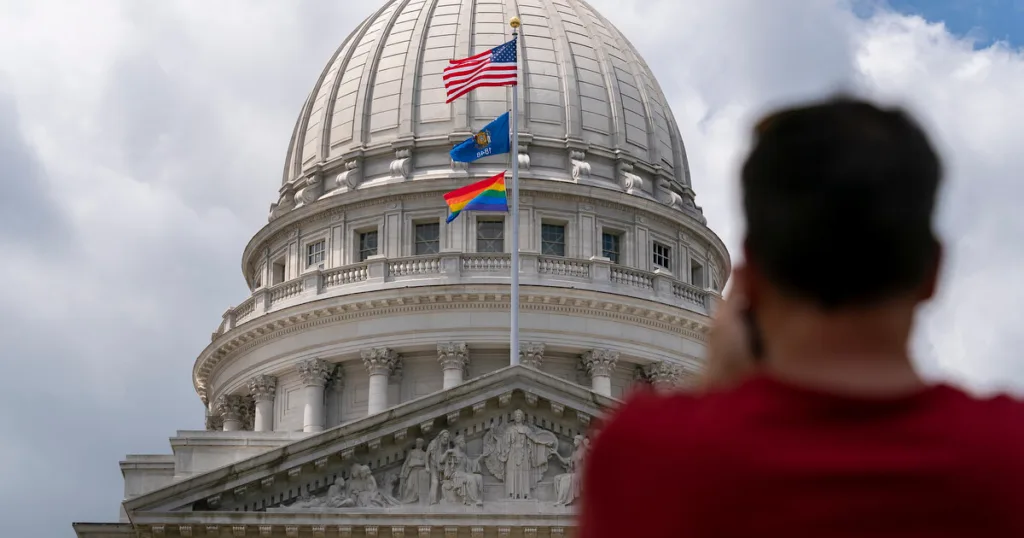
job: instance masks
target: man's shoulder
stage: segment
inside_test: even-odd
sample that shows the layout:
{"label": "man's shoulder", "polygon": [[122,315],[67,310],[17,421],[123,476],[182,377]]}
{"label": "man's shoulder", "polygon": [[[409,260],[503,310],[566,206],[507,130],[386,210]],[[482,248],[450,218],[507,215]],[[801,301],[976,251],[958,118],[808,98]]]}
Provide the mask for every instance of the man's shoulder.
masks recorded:
{"label": "man's shoulder", "polygon": [[1016,422],[1024,417],[1024,400],[1002,393],[987,395],[975,395],[958,388],[947,385],[942,385],[947,401],[956,412],[972,419],[984,422],[994,422],[998,423],[1006,421]]}
{"label": "man's shoulder", "polygon": [[959,423],[967,427],[987,430],[1001,439],[1001,443],[1012,441],[1018,443],[1019,447],[1024,448],[1024,400],[1004,394],[1000,394],[985,396],[974,396],[954,388],[958,394],[955,396],[958,400],[956,407],[960,418]]}
{"label": "man's shoulder", "polygon": [[652,436],[660,437],[667,433],[678,430],[687,420],[690,412],[701,398],[692,394],[679,392],[671,393],[660,393],[649,390],[641,390],[629,395],[622,404],[608,415],[600,430],[599,439],[603,438],[615,444],[627,442],[635,446],[637,442]]}

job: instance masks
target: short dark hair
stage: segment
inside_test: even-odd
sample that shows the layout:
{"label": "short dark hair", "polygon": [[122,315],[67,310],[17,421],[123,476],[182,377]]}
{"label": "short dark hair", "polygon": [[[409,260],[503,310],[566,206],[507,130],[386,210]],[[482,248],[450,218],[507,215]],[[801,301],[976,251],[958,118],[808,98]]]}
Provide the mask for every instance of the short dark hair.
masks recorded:
{"label": "short dark hair", "polygon": [[861,100],[839,97],[822,103],[782,110],[766,117],[755,126],[754,146],[742,169],[742,195],[747,227],[745,246],[750,263],[781,291],[813,302],[825,309],[871,304],[917,289],[932,275],[938,259],[939,245],[931,223],[942,173],[940,161],[925,132],[901,109],[884,109]]}

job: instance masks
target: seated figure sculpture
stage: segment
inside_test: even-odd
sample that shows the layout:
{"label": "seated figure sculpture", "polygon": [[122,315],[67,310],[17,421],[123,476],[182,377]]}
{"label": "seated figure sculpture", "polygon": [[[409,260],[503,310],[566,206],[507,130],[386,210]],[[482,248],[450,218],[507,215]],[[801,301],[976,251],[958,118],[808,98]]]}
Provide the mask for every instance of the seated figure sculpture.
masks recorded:
{"label": "seated figure sculpture", "polygon": [[483,502],[483,479],[479,471],[480,467],[479,462],[480,457],[470,458],[466,452],[466,441],[464,435],[456,435],[454,442],[454,446],[445,452],[444,457],[443,480],[441,486],[442,497],[447,503],[482,506]]}
{"label": "seated figure sculpture", "polygon": [[556,497],[555,506],[567,506],[573,503],[579,496],[581,488],[581,474],[586,453],[589,448],[589,440],[582,435],[576,435],[573,440],[573,450],[569,457],[563,457],[556,450],[552,453],[565,465],[566,473],[555,476],[553,482]]}
{"label": "seated figure sculpture", "polygon": [[385,507],[396,506],[401,503],[391,495],[379,490],[375,479],[372,475],[369,466],[358,464],[352,466],[351,476],[347,483],[347,494],[354,501],[354,505],[360,507]]}

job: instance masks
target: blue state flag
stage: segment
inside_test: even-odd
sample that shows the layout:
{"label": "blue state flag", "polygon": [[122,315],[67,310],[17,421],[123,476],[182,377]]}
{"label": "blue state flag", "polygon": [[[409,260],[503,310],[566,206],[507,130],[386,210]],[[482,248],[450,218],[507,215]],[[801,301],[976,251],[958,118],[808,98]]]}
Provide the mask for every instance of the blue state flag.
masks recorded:
{"label": "blue state flag", "polygon": [[450,153],[452,160],[458,162],[471,162],[492,155],[510,153],[510,142],[509,113],[507,112],[494,120],[475,135],[452,149]]}

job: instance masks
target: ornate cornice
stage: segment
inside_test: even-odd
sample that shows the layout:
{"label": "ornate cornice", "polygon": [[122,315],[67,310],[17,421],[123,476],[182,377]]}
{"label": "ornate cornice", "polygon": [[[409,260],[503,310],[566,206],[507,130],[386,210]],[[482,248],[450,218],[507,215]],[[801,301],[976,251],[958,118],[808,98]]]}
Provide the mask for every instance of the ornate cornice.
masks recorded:
{"label": "ornate cornice", "polygon": [[[348,296],[301,304],[260,318],[225,333],[207,347],[197,360],[194,370],[194,382],[197,392],[205,394],[207,381],[214,368],[223,361],[283,337],[320,326],[388,315],[435,312],[439,310],[508,310],[509,293],[445,293],[438,287],[417,295],[392,298],[368,299]],[[521,311],[566,314],[581,317],[611,319],[619,322],[646,326],[702,342],[706,341],[707,324],[680,314],[689,313],[679,308],[648,301],[649,307],[629,305],[615,300],[624,298],[610,295],[606,300],[571,298],[559,292],[571,291],[558,288],[523,287]],[[496,285],[491,287],[507,290],[507,286]]]}
{"label": "ornate cornice", "polygon": [[[167,531],[176,530],[175,536],[189,537],[198,536],[197,532],[205,532],[205,536],[302,537],[324,538],[329,537],[350,538],[357,536],[384,538],[426,538],[432,536],[481,538],[492,535],[504,538],[512,535],[514,528],[526,538],[536,538],[542,535],[560,538],[575,527],[574,515],[570,514],[544,514],[523,520],[520,514],[488,515],[486,525],[474,521],[482,518],[477,514],[446,514],[447,523],[441,525],[409,524],[408,519],[388,514],[360,514],[358,519],[367,521],[327,524],[302,521],[302,515],[281,513],[269,515],[259,512],[246,512],[233,517],[204,515],[198,518],[194,513],[160,512],[137,517],[141,522],[132,526],[135,531],[131,536],[151,536],[155,538],[172,535]],[[165,521],[168,523],[153,523],[153,521]],[[216,523],[203,523],[213,519]]]}
{"label": "ornate cornice", "polygon": [[[431,286],[414,295],[373,298],[373,294],[348,295],[304,303],[262,316],[224,333],[211,343],[198,357],[193,370],[194,387],[200,395],[206,394],[209,376],[221,362],[288,335],[322,326],[390,315],[417,313],[436,313],[441,310],[509,310],[508,285],[479,285],[473,292],[454,293],[443,286]],[[551,313],[611,320],[623,323],[645,326],[700,342],[706,342],[707,320],[694,319],[689,311],[660,303],[608,294],[586,299],[572,296],[572,289],[525,285],[521,290],[521,312]]]}

